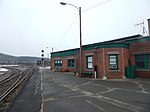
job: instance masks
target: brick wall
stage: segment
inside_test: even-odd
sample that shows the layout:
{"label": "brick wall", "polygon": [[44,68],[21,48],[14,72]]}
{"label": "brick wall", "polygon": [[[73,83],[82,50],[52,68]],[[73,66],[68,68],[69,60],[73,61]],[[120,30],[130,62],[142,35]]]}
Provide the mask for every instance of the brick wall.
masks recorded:
{"label": "brick wall", "polygon": [[[58,71],[62,71],[62,72],[67,70],[68,71],[69,70],[69,72],[75,72],[76,71],[76,58],[78,56],[54,57],[51,59],[51,69],[57,69]],[[75,67],[72,68],[68,68],[68,59],[75,59]],[[56,67],[54,66],[55,63],[54,63],[55,60],[59,60],[59,59],[62,59],[62,67]],[[68,70],[67,69],[68,69]]]}
{"label": "brick wall", "polygon": [[[102,78],[103,74],[104,75],[108,78],[121,78],[124,74],[125,76],[125,66],[127,66],[130,64],[128,63],[129,57],[129,50],[124,48],[98,48],[100,49],[89,50],[83,51],[82,54],[82,72],[93,72],[94,74],[94,65],[97,65],[98,71],[97,70],[98,74],[98,78]],[[119,69],[117,70],[109,70],[109,52],[110,54],[113,53],[118,53],[118,63]],[[93,59],[93,69],[86,69],[86,56],[88,55],[92,55]]]}
{"label": "brick wall", "polygon": [[130,50],[132,55],[136,54],[149,53],[150,53],[150,41],[143,41],[139,42],[130,44]]}
{"label": "brick wall", "polygon": [[150,70],[148,71],[142,71],[136,70],[135,73],[136,77],[146,78],[150,78]]}
{"label": "brick wall", "polygon": [[[148,54],[149,53],[150,55],[150,41],[143,41],[139,42],[130,44],[130,56],[131,64],[134,65],[135,64],[134,59],[134,55],[137,54]],[[140,70],[135,70],[135,75],[138,77],[146,78],[150,78],[150,69],[149,71],[147,70],[143,71],[145,70],[139,71]]]}
{"label": "brick wall", "polygon": [[96,50],[84,50],[86,51],[82,51],[82,72],[88,72],[86,71],[93,72],[94,72],[94,62],[93,65],[93,69],[86,69],[86,56],[92,55],[93,58],[93,54],[95,53],[92,53]]}
{"label": "brick wall", "polygon": [[[129,60],[128,51],[129,53],[128,49],[122,48],[105,48],[104,50],[105,58],[104,56],[105,62],[105,74],[107,78],[121,78],[124,74],[125,76],[125,66],[128,66],[128,58]],[[118,55],[118,70],[110,70],[109,67],[109,53],[112,54],[110,53],[115,53],[115,51]]]}
{"label": "brick wall", "polygon": [[54,69],[54,58],[51,58],[51,70]]}
{"label": "brick wall", "polygon": [[[150,53],[150,41],[140,41],[142,42],[131,43],[129,47],[129,49],[125,48],[99,48],[91,50],[86,50],[82,51],[82,73],[85,72],[92,72],[94,75],[94,65],[97,65],[97,70],[98,78],[102,79],[101,78],[105,75],[108,78],[123,78],[121,77],[125,75],[125,67],[130,65],[134,65],[134,55],[137,54]],[[54,60],[61,59],[62,59],[63,63],[61,69],[63,71],[67,70],[65,69],[70,69],[68,70],[74,72],[77,70],[78,73],[80,69],[80,61],[79,54],[78,52],[77,56],[73,56],[59,57],[53,57],[51,60],[51,66],[53,70],[54,68]],[[110,70],[109,67],[109,54],[113,53],[112,54],[118,53],[118,70]],[[92,55],[93,59],[93,68],[91,69],[87,69],[86,66],[86,56],[89,56],[87,55]],[[150,71],[137,71],[135,72],[136,76],[141,77],[149,77]],[[68,58],[72,58],[75,59],[75,67],[73,68],[69,68],[67,67],[68,63]]]}

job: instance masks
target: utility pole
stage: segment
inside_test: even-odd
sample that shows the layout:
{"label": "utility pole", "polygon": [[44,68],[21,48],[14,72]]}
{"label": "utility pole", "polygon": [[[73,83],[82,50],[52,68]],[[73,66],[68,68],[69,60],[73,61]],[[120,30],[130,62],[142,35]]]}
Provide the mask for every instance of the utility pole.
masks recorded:
{"label": "utility pole", "polygon": [[67,3],[63,2],[60,2],[61,5],[70,5],[76,8],[79,12],[79,22],[80,36],[80,45],[79,58],[80,61],[79,66],[79,76],[82,77],[82,37],[81,24],[81,7],[78,7],[72,4]]}
{"label": "utility pole", "polygon": [[148,23],[148,27],[149,37],[150,35],[150,17],[148,20],[147,18]]}
{"label": "utility pole", "polygon": [[80,74],[79,72],[81,78],[82,76],[82,37],[81,24],[81,7],[79,7],[79,18],[80,24],[79,22],[80,26]]}

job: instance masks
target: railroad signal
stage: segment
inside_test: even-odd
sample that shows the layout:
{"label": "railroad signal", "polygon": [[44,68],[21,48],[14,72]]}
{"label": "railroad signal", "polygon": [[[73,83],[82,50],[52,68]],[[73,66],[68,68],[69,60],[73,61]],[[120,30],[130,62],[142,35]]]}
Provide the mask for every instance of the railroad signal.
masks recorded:
{"label": "railroad signal", "polygon": [[42,53],[44,53],[44,50],[41,50]]}
{"label": "railroad signal", "polygon": [[41,54],[42,57],[44,57],[44,54]]}
{"label": "railroad signal", "polygon": [[41,50],[42,54],[41,53],[42,59],[41,58],[43,65],[44,68],[44,50]]}

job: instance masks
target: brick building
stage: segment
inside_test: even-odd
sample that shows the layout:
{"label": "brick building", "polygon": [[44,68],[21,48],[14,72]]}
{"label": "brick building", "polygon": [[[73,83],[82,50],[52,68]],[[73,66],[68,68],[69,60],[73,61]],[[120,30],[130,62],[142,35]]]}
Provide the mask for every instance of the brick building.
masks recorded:
{"label": "brick building", "polygon": [[[135,66],[135,75],[138,77],[148,77],[150,78],[150,36],[144,37],[140,35],[135,35],[133,36],[127,37],[113,40],[109,41],[96,43],[82,46],[82,77],[87,77],[87,76],[99,78],[110,78],[108,79],[115,78],[121,78],[125,76],[126,72],[125,68],[128,66],[133,65]],[[51,55],[51,68],[56,70],[59,71],[65,71],[78,72],[79,74],[79,66],[78,66],[80,62],[79,57],[79,48],[75,48],[77,49],[64,50],[66,51],[53,52]]]}
{"label": "brick building", "polygon": [[76,53],[78,53],[78,49],[71,49],[69,50],[68,50],[56,52],[51,53],[51,69],[55,69],[57,71],[65,71],[76,72],[77,70],[77,65],[78,65],[77,61],[78,57],[77,59],[78,54]]}

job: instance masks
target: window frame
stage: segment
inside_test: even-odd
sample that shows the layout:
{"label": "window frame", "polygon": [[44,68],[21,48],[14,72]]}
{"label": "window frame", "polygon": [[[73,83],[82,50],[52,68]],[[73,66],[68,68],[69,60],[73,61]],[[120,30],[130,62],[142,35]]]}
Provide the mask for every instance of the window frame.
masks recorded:
{"label": "window frame", "polygon": [[[118,54],[109,54],[109,70],[118,70],[119,69],[118,64]],[[115,56],[115,64],[111,64],[112,62],[111,61],[111,57],[114,56]],[[112,68],[110,67],[114,65],[114,66],[118,66],[116,68]],[[114,63],[114,62],[113,61],[113,63]]]}
{"label": "window frame", "polygon": [[68,59],[67,62],[67,67],[70,68],[74,68],[75,66],[75,59]]}
{"label": "window frame", "polygon": [[[138,69],[145,69],[145,60],[144,62],[145,58],[145,55],[141,54],[142,55],[135,55],[135,67]],[[143,67],[138,66],[137,62],[138,63],[143,63]],[[143,59],[141,60],[137,59],[138,57],[139,56],[143,56]]]}
{"label": "window frame", "polygon": [[[136,54],[134,57],[135,63],[134,61],[135,65],[134,63],[136,69],[142,69],[149,70],[150,68],[150,54]],[[137,64],[135,64],[139,62],[140,64],[140,61],[135,57],[137,56],[143,56],[143,65],[145,66],[141,67],[137,66]]]}
{"label": "window frame", "polygon": [[147,69],[150,69],[150,54],[148,54],[147,59]]}
{"label": "window frame", "polygon": [[57,67],[62,67],[62,59],[58,59],[60,60],[54,60],[54,66]]}
{"label": "window frame", "polygon": [[[87,56],[86,57],[86,69],[93,69],[93,55],[89,55]],[[91,61],[87,60],[91,57],[92,60]],[[89,65],[90,63],[92,67],[89,67]]]}

